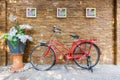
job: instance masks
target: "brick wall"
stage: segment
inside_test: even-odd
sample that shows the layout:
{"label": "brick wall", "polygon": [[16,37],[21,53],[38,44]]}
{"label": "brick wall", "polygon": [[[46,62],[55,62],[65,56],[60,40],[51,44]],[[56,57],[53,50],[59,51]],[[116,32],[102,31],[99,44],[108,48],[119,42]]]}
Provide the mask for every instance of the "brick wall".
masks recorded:
{"label": "brick wall", "polygon": [[117,11],[117,64],[120,64],[120,14],[119,16],[120,12],[120,4],[119,6],[120,2],[119,0],[117,2],[117,8],[118,6]]}
{"label": "brick wall", "polygon": [[[7,0],[7,17],[8,17],[10,13],[14,13],[15,16],[17,16],[17,21],[19,21],[19,23],[27,23],[33,26],[33,28],[30,34],[33,36],[34,40],[43,39],[48,40],[51,33],[50,30],[52,30],[53,25],[57,25],[58,26],[62,29],[63,33],[59,36],[58,37],[62,43],[63,43],[69,47],[71,40],[69,36],[69,34],[74,33],[76,33],[80,35],[80,38],[86,39],[93,38],[93,37],[97,38],[97,44],[100,48],[102,53],[100,63],[105,64],[113,64],[114,52],[114,36],[113,29],[114,31],[113,20],[113,0],[34,0],[12,0]],[[87,7],[92,8],[96,8],[97,13],[96,18],[86,18],[85,15],[85,10]],[[29,8],[36,8],[37,10],[37,17],[35,18],[27,18],[26,15],[26,8]],[[67,8],[67,17],[65,18],[57,18],[56,15],[57,8]],[[30,51],[35,44],[36,46],[36,43],[34,41],[33,43],[27,42],[29,43],[25,51],[25,61],[29,61],[29,55]],[[10,19],[7,19],[7,30],[14,24],[8,20]],[[3,12],[2,10],[0,13]],[[1,28],[0,30],[1,32]]]}
{"label": "brick wall", "polygon": [[[6,9],[5,11],[6,7],[5,1],[0,1],[0,35],[1,35],[5,32],[6,26],[6,18],[5,13],[6,15]],[[5,41],[4,40],[0,40],[0,65],[5,65],[6,57],[6,53],[5,49],[6,45],[5,47]]]}

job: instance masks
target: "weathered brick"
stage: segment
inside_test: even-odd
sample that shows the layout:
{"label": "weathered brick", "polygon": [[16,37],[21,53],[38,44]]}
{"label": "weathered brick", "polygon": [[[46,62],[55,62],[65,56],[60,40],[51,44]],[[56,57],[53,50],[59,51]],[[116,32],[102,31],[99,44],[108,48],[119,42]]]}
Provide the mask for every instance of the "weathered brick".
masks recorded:
{"label": "weathered brick", "polygon": [[[23,23],[27,23],[33,26],[33,29],[31,35],[33,36],[34,40],[41,39],[43,39],[48,40],[51,33],[53,33],[49,31],[53,29],[51,28],[55,25],[59,26],[62,30],[63,32],[59,38],[60,38],[60,42],[64,43],[66,45],[70,45],[70,39],[69,35],[72,33],[76,33],[80,35],[80,38],[87,39],[94,37],[97,38],[97,45],[100,47],[102,54],[100,61],[100,63],[106,63],[113,64],[114,58],[114,35],[113,30],[114,32],[113,19],[113,0],[89,0],[14,0],[12,3],[12,0],[7,0],[7,30],[14,24],[9,21],[8,17],[10,13],[14,13],[15,16],[17,16],[17,21],[22,24]],[[119,52],[120,45],[119,41],[120,39],[119,34],[120,30],[119,25],[120,25],[119,20],[120,15],[119,17],[120,9],[119,11],[120,5],[120,1],[118,0],[118,16],[117,21],[118,19],[117,27],[117,42],[118,48],[117,46],[118,52],[117,50],[118,58],[118,62],[120,62],[120,50]],[[97,12],[97,14],[96,18],[86,18],[85,13],[85,9],[88,7],[96,8]],[[27,7],[36,8],[37,10],[37,17],[35,18],[27,18],[26,15],[26,8],[29,8]],[[57,18],[56,15],[57,8],[67,8],[67,17],[62,19],[61,18]],[[5,18],[5,6],[4,0],[3,0],[0,6],[2,6],[2,10],[0,7],[0,17],[2,17],[0,20],[0,24],[2,23],[3,26],[0,26],[4,28],[5,27],[4,23],[5,21],[4,16]],[[32,46],[36,45],[35,41],[34,43],[28,44],[29,46],[25,51],[27,58],[26,60],[30,60],[28,56],[32,48],[31,46]],[[4,29],[0,29],[1,32]],[[43,35],[45,36],[40,36]]]}

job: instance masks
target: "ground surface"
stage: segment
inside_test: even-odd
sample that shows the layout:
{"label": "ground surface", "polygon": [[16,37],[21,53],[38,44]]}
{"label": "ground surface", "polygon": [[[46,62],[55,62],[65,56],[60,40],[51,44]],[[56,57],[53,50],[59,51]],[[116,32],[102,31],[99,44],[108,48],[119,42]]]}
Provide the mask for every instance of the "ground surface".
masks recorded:
{"label": "ground surface", "polygon": [[75,65],[69,65],[67,66],[68,70],[65,70],[67,69],[63,66],[65,65],[55,65],[51,70],[47,71],[37,71],[34,69],[32,67],[30,63],[26,63],[24,67],[25,68],[19,71],[20,72],[13,73],[8,71],[8,68],[9,70],[10,66],[1,66],[0,69],[0,80],[120,80],[120,65],[116,66],[117,65],[98,65],[93,69],[94,71],[92,74],[91,71],[87,70],[84,70],[80,68]]}

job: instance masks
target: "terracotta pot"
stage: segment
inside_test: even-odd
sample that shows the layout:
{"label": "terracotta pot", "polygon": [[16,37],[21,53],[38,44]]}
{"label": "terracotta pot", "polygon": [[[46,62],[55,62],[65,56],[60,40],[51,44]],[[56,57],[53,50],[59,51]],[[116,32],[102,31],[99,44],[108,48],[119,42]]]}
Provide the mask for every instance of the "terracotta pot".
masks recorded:
{"label": "terracotta pot", "polygon": [[24,67],[23,58],[23,54],[12,54],[12,60],[13,64],[12,62],[12,68],[11,69],[12,71],[16,71]]}

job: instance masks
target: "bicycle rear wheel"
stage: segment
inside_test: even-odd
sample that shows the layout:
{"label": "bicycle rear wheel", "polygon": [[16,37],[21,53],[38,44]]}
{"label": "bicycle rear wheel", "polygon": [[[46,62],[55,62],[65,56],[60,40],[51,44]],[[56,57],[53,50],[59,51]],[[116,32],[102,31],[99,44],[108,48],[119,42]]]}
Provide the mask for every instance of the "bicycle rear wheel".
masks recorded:
{"label": "bicycle rear wheel", "polygon": [[54,51],[53,52],[52,48],[48,48],[48,46],[46,45],[42,46],[44,45],[40,46],[42,45],[39,45],[34,48],[33,49],[31,52],[30,57],[30,61],[33,67],[37,70],[48,70],[54,66],[56,62],[56,57]]}
{"label": "bicycle rear wheel", "polygon": [[[76,55],[80,57],[78,58],[74,58],[74,62],[80,67],[82,68],[89,69],[95,66],[95,64],[96,66],[99,61],[100,57],[100,51],[98,47],[94,44],[89,42],[84,42],[82,43],[81,43],[75,47],[73,54],[73,56],[77,56]],[[85,51],[86,53],[90,52],[90,54],[88,55],[84,55],[86,54],[82,51]]]}

